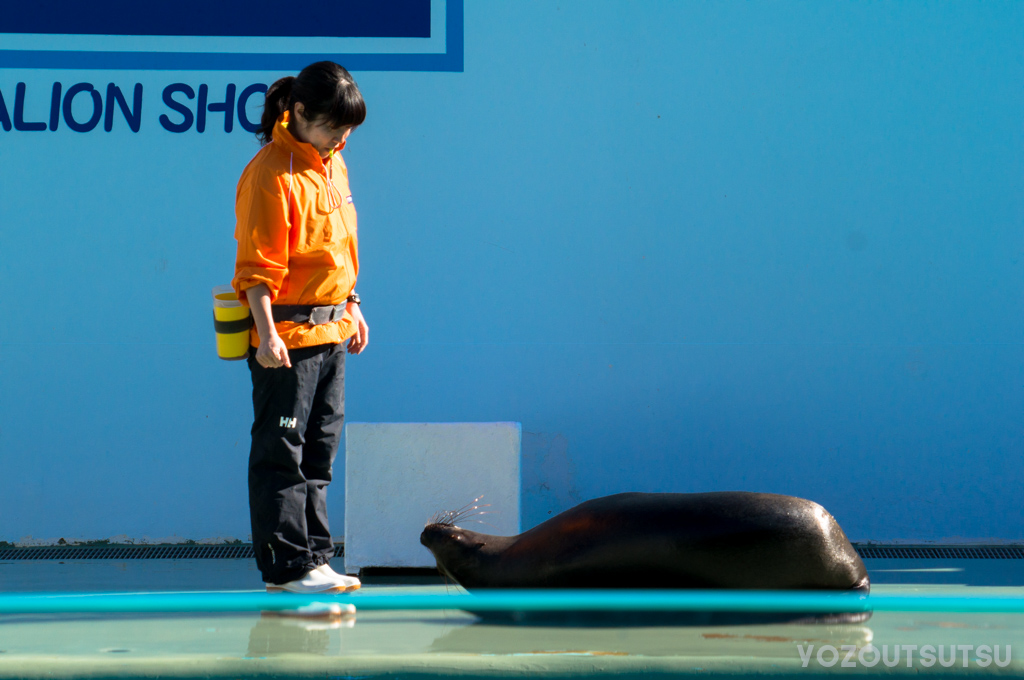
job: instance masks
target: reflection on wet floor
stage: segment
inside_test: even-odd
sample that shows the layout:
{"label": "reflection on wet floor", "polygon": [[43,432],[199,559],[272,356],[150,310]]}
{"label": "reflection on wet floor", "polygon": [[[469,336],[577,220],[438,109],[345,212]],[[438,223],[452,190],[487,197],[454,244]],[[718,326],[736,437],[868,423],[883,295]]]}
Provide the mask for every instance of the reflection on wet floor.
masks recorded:
{"label": "reflection on wet floor", "polygon": [[354,616],[307,618],[292,617],[263,613],[250,631],[247,657],[258,658],[284,654],[310,654],[325,655],[329,652],[330,640],[329,631],[353,627],[356,621]]}
{"label": "reflection on wet floor", "polygon": [[858,625],[815,626],[811,625],[731,626],[680,629],[665,627],[619,629],[609,628],[555,629],[547,627],[519,626],[497,630],[492,626],[475,624],[451,629],[433,641],[429,650],[434,653],[457,654],[550,654],[571,652],[606,655],[660,656],[685,655],[705,656],[712,652],[720,653],[725,643],[737,650],[755,650],[766,643],[790,643],[814,641],[836,645],[865,645],[873,640],[873,632],[869,627]]}

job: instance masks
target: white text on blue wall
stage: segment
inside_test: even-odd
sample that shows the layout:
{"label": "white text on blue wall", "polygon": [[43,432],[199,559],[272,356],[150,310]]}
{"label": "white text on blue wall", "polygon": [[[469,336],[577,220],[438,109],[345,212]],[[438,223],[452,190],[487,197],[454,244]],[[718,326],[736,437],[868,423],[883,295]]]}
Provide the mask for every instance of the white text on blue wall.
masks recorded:
{"label": "white text on blue wall", "polygon": [[[15,85],[12,99],[9,88],[0,87],[0,127],[5,131],[57,131],[63,123],[71,131],[85,133],[96,129],[101,125],[107,133],[113,130],[116,117],[119,125],[125,125],[133,132],[139,132],[143,125],[143,84],[123,88],[114,83],[108,83],[105,87],[83,82],[66,86],[60,82],[54,82],[49,90],[31,91],[26,83],[20,82]],[[259,115],[247,113],[250,100],[259,108],[268,85],[261,83],[251,84],[241,89],[232,82],[211,98],[210,86],[202,83],[195,88],[185,83],[173,83],[163,88],[161,100],[164,108],[155,120],[165,130],[176,134],[193,130],[202,134],[216,116],[218,128],[222,117],[224,133],[234,131],[236,119],[240,128],[247,132],[256,132],[259,128]],[[45,111],[48,104],[48,118],[42,121],[40,112]],[[37,118],[26,117],[27,109],[36,112]]]}

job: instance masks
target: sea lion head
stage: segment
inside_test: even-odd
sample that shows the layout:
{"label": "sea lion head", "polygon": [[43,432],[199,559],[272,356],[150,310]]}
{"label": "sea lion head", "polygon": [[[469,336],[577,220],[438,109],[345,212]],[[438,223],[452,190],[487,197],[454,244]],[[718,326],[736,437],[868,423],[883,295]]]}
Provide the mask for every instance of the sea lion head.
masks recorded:
{"label": "sea lion head", "polygon": [[431,551],[435,558],[439,571],[464,587],[476,585],[478,570],[482,557],[481,550],[486,544],[485,536],[447,523],[431,523],[426,525],[420,536],[420,542]]}

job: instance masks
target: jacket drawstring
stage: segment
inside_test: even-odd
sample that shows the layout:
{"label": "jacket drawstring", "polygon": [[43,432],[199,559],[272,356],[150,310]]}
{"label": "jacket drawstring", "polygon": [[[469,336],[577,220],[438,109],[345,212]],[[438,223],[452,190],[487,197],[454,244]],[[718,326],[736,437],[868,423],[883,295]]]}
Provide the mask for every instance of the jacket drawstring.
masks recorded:
{"label": "jacket drawstring", "polygon": [[293,172],[293,168],[294,152],[290,153],[289,168],[289,182],[288,201],[287,206],[289,217],[291,213],[291,198],[292,194]]}

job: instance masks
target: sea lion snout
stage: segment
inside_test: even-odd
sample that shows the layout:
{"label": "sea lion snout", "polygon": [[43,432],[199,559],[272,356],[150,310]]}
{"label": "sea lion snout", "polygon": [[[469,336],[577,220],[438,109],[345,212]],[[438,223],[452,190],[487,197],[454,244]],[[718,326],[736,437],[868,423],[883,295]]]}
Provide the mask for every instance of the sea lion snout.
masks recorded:
{"label": "sea lion snout", "polygon": [[455,526],[444,524],[428,524],[421,533],[420,540],[421,544],[428,548],[436,557],[454,550],[461,551],[470,548],[478,547],[483,543],[470,540],[469,536],[471,532],[467,532]]}
{"label": "sea lion snout", "polygon": [[473,571],[472,566],[476,562],[475,554],[483,544],[479,541],[470,540],[469,533],[457,527],[447,524],[432,523],[427,525],[421,533],[420,541],[434,556],[439,570],[450,578],[461,583]]}
{"label": "sea lion snout", "polygon": [[439,524],[428,524],[421,533],[420,538],[420,543],[432,551],[434,547],[444,541],[450,528]]}

